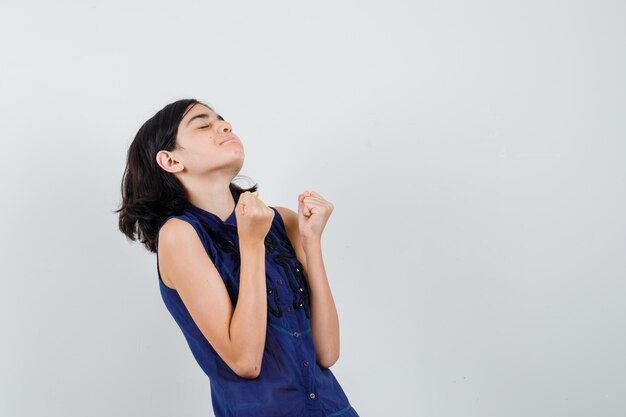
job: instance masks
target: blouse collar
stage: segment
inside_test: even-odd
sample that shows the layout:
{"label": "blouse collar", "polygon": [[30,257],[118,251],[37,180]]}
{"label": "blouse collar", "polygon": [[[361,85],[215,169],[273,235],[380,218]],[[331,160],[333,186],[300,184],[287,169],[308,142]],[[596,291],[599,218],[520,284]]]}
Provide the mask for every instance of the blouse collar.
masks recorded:
{"label": "blouse collar", "polygon": [[[185,205],[185,209],[191,212],[203,222],[212,225],[224,226],[227,225],[233,226],[237,226],[235,210],[230,214],[228,218],[224,221],[214,213],[208,211],[194,205],[188,201],[187,201]],[[235,207],[236,210],[236,204]]]}

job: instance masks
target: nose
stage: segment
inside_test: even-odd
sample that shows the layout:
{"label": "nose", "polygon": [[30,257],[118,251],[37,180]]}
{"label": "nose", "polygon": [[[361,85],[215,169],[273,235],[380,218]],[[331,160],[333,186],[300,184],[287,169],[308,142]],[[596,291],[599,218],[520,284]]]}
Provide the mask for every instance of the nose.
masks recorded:
{"label": "nose", "polygon": [[232,127],[229,122],[225,121],[219,121],[221,122],[218,128],[218,131],[221,132],[232,132]]}

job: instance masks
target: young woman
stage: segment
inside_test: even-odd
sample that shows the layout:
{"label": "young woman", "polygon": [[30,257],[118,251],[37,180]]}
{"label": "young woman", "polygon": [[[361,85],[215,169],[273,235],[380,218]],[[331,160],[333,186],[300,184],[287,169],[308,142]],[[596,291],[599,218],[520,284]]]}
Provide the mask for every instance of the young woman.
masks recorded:
{"label": "young woman", "polygon": [[132,240],[140,240],[148,250],[157,254],[156,266],[162,300],[185,337],[195,359],[210,380],[212,404],[216,417],[359,417],[329,367],[339,358],[339,321],[322,259],[321,234],[334,206],[317,193],[306,191],[298,196],[298,213],[286,207],[268,207],[259,197],[256,185],[246,190],[233,183],[244,162],[244,146],[229,123],[209,106],[194,99],[184,99],[167,105],[142,125],[129,148],[122,186],[122,205],[119,211],[119,229]]}

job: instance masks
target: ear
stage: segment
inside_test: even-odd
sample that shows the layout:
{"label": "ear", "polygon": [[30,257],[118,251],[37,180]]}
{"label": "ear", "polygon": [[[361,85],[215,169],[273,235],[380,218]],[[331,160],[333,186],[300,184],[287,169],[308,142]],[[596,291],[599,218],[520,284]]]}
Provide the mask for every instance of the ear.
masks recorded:
{"label": "ear", "polygon": [[170,151],[162,150],[157,153],[156,158],[156,163],[164,170],[172,173],[181,171],[185,168],[182,163],[176,159]]}

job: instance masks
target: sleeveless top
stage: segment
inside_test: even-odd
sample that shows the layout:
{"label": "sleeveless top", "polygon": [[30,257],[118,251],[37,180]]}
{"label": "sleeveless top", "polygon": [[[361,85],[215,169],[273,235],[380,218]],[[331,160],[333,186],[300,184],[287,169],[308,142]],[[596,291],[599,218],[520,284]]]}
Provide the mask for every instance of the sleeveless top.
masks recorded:
{"label": "sleeveless top", "polygon": [[[259,377],[249,379],[238,376],[217,353],[195,323],[178,293],[163,283],[158,266],[158,235],[157,240],[157,270],[161,295],[166,307],[181,330],[195,359],[210,381],[212,407],[216,417],[359,417],[331,370],[316,364],[316,353],[311,332],[311,311],[308,285],[302,271],[303,267],[296,257],[279,212],[271,207],[276,213],[264,242],[266,251],[267,323],[265,344]],[[169,216],[161,224],[173,217],[186,221],[194,227],[208,255],[221,275],[232,303],[236,306],[239,286],[240,258],[235,210],[224,222],[214,214],[187,202],[182,214]]]}

